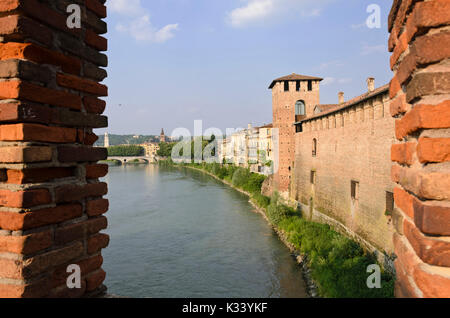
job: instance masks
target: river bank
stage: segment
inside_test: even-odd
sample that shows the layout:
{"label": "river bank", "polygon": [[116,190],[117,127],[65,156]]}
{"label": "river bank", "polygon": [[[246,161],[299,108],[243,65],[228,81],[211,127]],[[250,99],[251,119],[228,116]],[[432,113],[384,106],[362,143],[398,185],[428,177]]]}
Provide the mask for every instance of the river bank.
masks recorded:
{"label": "river bank", "polygon": [[[380,278],[381,288],[370,289],[367,284],[368,274],[367,269],[370,265],[378,264],[375,256],[362,248],[358,243],[331,229],[329,225],[321,224],[308,221],[301,217],[301,212],[288,207],[282,204],[277,196],[271,198],[265,197],[260,193],[261,187],[255,180],[262,180],[255,174],[251,173],[246,169],[230,166],[202,163],[204,164],[176,164],[175,166],[199,170],[219,180],[250,197],[251,202],[279,236],[280,240],[290,249],[304,269],[305,276],[311,296],[357,298],[380,298],[393,297],[395,277],[381,269]],[[169,162],[161,164],[174,164]]]}

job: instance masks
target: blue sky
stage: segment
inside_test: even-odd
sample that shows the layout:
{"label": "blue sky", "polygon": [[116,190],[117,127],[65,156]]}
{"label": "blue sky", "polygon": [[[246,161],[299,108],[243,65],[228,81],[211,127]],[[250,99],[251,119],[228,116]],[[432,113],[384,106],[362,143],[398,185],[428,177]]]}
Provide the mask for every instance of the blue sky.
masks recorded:
{"label": "blue sky", "polygon": [[[177,127],[186,127],[193,132],[194,120],[203,120],[203,128],[216,127],[221,129],[243,127],[250,123],[257,125],[271,122],[271,93],[268,87],[273,78],[295,73],[325,78],[321,86],[321,103],[337,103],[337,92],[344,91],[347,100],[366,91],[366,78],[372,76],[376,78],[376,87],[388,83],[391,76],[389,65],[387,18],[392,1],[385,0],[108,0],[108,26],[109,56],[108,77],[104,82],[110,87],[106,114],[109,118],[108,132],[119,134],[158,134],[163,126],[167,134]],[[370,14],[366,11],[369,4],[378,4],[381,8],[381,28],[368,28],[365,23]]]}

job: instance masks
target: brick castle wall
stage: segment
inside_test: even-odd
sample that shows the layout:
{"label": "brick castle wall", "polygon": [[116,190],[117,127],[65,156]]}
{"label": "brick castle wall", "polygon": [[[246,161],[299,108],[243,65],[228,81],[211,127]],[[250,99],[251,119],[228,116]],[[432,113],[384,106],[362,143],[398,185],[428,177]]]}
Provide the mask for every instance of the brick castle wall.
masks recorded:
{"label": "brick castle wall", "polygon": [[[98,293],[104,289],[102,285],[106,273],[101,269],[102,263],[101,249],[107,246],[110,237],[99,232],[107,227],[107,221],[103,214],[108,210],[108,201],[102,198],[107,192],[107,185],[98,179],[107,174],[107,166],[95,163],[107,157],[106,149],[92,147],[97,138],[92,129],[107,126],[107,118],[101,115],[105,108],[105,102],[97,97],[107,96],[107,87],[99,83],[106,77],[107,56],[101,52],[107,50],[107,40],[99,34],[106,34],[106,9],[104,0],[9,0],[0,2],[0,228],[0,297],[76,297]],[[80,4],[82,11],[82,29],[68,29],[66,22],[69,15],[66,11],[68,4]],[[67,274],[66,269],[69,264],[77,264],[81,267],[82,289],[68,289],[66,285]]]}
{"label": "brick castle wall", "polygon": [[395,263],[397,274],[396,296],[401,297],[450,297],[450,28],[450,2],[446,0],[415,1],[411,0],[394,0],[389,19],[391,66],[395,74],[390,85],[391,111],[396,120],[395,124],[396,144],[392,146],[392,180],[397,183],[395,190],[396,218],[396,232],[394,236],[395,252],[398,257]]}
{"label": "brick castle wall", "polygon": [[[323,218],[320,214],[330,217],[340,223],[337,229],[343,227],[351,232],[353,237],[371,250],[384,252],[390,255],[393,251],[392,235],[393,229],[391,217],[385,215],[387,191],[392,194],[394,185],[390,178],[390,148],[394,140],[394,119],[390,116],[388,92],[385,90],[375,96],[338,111],[329,113],[309,119],[303,123],[303,131],[295,135],[295,166],[293,171],[290,197],[304,205],[303,214],[315,221],[328,223],[328,218]],[[357,198],[352,199],[351,181],[359,182]],[[313,142],[315,138],[317,145],[315,156],[313,156]],[[315,175],[314,180],[310,179],[313,172]]]}

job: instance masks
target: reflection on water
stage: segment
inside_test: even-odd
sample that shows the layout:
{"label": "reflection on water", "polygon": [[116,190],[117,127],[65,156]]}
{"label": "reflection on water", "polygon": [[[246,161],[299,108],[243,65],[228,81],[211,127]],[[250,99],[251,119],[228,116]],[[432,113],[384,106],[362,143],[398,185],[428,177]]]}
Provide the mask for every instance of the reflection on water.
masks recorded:
{"label": "reflection on water", "polygon": [[106,178],[109,188],[110,209],[108,213],[109,226],[107,232],[111,237],[110,246],[103,251],[104,268],[107,273],[106,285],[110,294],[133,297],[306,297],[305,289],[300,269],[290,255],[288,250],[279,240],[261,216],[253,211],[247,197],[203,173],[187,169],[163,168],[153,165],[130,166],[110,167],[110,172]]}

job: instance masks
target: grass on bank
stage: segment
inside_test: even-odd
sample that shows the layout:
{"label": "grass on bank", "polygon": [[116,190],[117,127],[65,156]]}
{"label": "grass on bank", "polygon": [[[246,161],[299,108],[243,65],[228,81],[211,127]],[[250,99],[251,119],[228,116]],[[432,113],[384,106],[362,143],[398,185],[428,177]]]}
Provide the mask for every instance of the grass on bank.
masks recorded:
{"label": "grass on bank", "polygon": [[[368,289],[366,282],[368,277],[367,267],[372,264],[377,264],[376,257],[363,249],[358,243],[331,229],[329,225],[312,222],[302,218],[301,212],[284,205],[276,192],[271,198],[261,195],[261,187],[266,177],[249,171],[249,170],[231,165],[209,164],[180,164],[205,170],[223,180],[230,182],[236,187],[249,192],[254,203],[265,211],[268,218],[273,225],[286,234],[288,241],[304,254],[308,255],[308,265],[311,270],[313,279],[318,285],[320,295],[324,297],[339,298],[385,298],[394,297],[394,286],[395,278],[389,273],[381,272],[381,288]],[[174,164],[170,161],[159,163],[163,165]]]}

